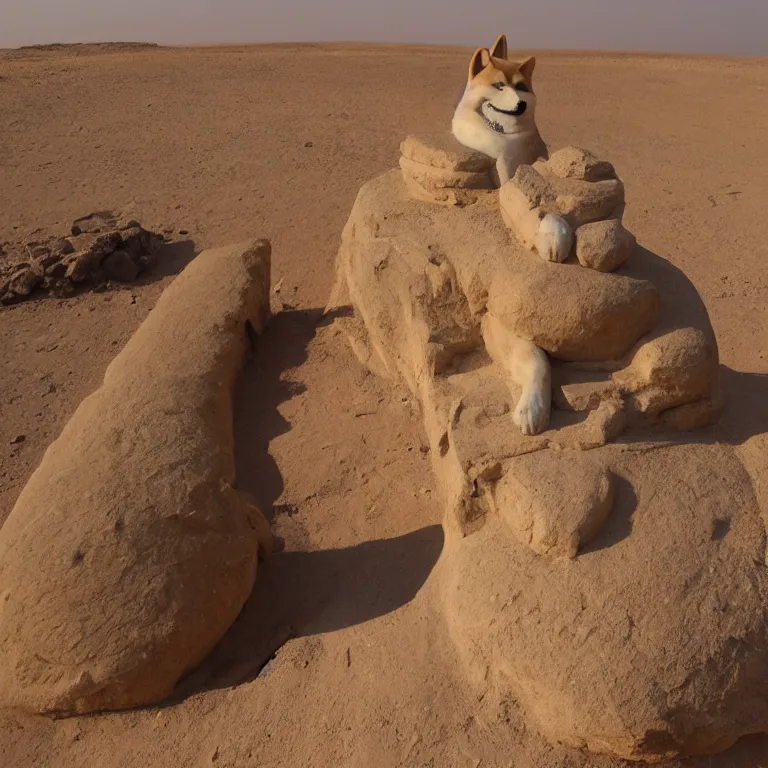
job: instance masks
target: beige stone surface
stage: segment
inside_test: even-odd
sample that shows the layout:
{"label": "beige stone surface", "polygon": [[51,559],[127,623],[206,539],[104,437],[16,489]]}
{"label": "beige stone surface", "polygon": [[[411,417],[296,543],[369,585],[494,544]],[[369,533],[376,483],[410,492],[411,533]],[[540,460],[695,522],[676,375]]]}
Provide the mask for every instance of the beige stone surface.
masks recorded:
{"label": "beige stone surface", "polygon": [[443,186],[439,181],[435,183],[428,179],[418,180],[405,170],[402,175],[405,185],[413,199],[423,202],[461,207],[474,204],[481,197],[489,194],[487,191],[470,187],[457,187]]}
{"label": "beige stone surface", "polygon": [[[543,558],[520,540],[501,515],[488,514],[482,527],[451,547],[441,564],[446,614],[457,647],[478,693],[493,697],[488,707],[499,708],[512,698],[521,709],[530,725],[554,743],[633,760],[663,761],[682,755],[704,755],[723,751],[744,735],[763,730],[768,714],[763,682],[768,671],[768,580],[765,567],[765,530],[746,470],[730,446],[691,444],[646,450],[599,448],[598,459],[619,478],[615,502],[602,528],[575,560]],[[571,476],[561,461],[561,482],[568,486]],[[542,462],[542,474],[550,463],[541,455]]]}
{"label": "beige stone surface", "polygon": [[500,514],[518,539],[538,554],[571,558],[599,532],[610,513],[614,498],[614,481],[609,471],[598,461],[579,451],[548,451],[529,454],[515,458],[494,488],[493,498]]}
{"label": "beige stone surface", "polygon": [[524,246],[543,255],[541,241],[544,225],[550,222],[550,230],[559,216],[575,233],[575,248],[568,244],[563,247],[560,261],[564,261],[571,252],[583,267],[603,272],[612,272],[625,263],[635,247],[635,238],[623,226],[622,221],[625,204],[624,186],[611,164],[586,151],[573,147],[567,147],[556,152],[547,160],[540,160],[533,164],[520,166],[512,179],[500,188],[499,197],[502,219]]}
{"label": "beige stone surface", "polygon": [[258,556],[271,552],[274,542],[267,521],[250,499],[234,490],[235,476],[231,396],[247,347],[247,325],[261,333],[269,316],[270,247],[267,241],[254,241],[201,253],[163,294],[152,312],[107,369],[102,385],[82,402],[57,439],[48,448],[0,532],[0,704],[34,712],[69,714],[153,704],[168,696],[181,676],[202,661],[237,617],[254,584]]}
{"label": "beige stone surface", "polygon": [[717,350],[706,333],[699,329],[681,328],[657,336],[640,346],[627,367],[613,374],[613,381],[621,391],[631,394],[633,406],[642,413],[657,415],[665,410],[706,399],[711,393],[718,374],[718,359]]}
{"label": "beige stone surface", "polygon": [[471,172],[451,170],[432,166],[403,157],[399,161],[402,170],[423,186],[440,189],[448,188],[491,189],[491,180],[488,172]]}
{"label": "beige stone surface", "polygon": [[406,186],[414,199],[435,203],[461,206],[473,204],[483,193],[479,190],[492,190],[494,185],[489,162],[490,158],[462,147],[449,135],[447,139],[438,135],[435,141],[409,137],[402,143],[399,163]]}
{"label": "beige stone surface", "polygon": [[560,360],[583,361],[620,360],[641,337],[656,325],[659,315],[659,298],[655,286],[651,282],[623,276],[605,275],[576,265],[543,264],[523,273],[525,280],[491,281],[488,295],[488,309],[518,335],[530,340]]}
{"label": "beige stone surface", "polygon": [[615,170],[612,164],[599,158],[593,153],[583,149],[574,147],[567,147],[552,153],[547,164],[551,173],[563,179],[570,178],[592,182],[609,179],[616,178]]}
{"label": "beige stone surface", "polygon": [[624,228],[620,218],[615,218],[584,224],[575,231],[576,246],[575,251],[577,259],[582,266],[604,272],[612,272],[624,264],[629,258],[636,244],[634,236]]}
{"label": "beige stone surface", "polygon": [[533,165],[521,165],[514,176],[500,191],[500,201],[503,213],[506,202],[505,188],[509,185],[517,188],[529,202],[530,206],[546,213],[555,213],[564,217],[572,227],[577,228],[583,224],[609,218],[624,205],[624,184],[618,179],[605,179],[593,182],[587,182],[572,178],[559,178],[549,173],[549,161],[540,161]]}
{"label": "beige stone surface", "polygon": [[428,134],[411,135],[405,138],[400,146],[401,155],[408,160],[451,171],[478,173],[489,173],[495,166],[495,160],[485,154],[466,148],[448,131]]}

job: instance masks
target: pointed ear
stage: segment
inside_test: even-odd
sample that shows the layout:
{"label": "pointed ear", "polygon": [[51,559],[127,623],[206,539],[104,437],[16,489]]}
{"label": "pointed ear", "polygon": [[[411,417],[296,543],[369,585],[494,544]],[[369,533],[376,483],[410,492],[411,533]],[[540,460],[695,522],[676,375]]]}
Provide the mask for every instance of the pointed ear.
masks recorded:
{"label": "pointed ear", "polygon": [[490,54],[487,48],[479,48],[474,53],[470,63],[468,76],[470,81],[477,76],[490,62]]}
{"label": "pointed ear", "polygon": [[520,64],[519,70],[530,83],[535,68],[536,60],[534,56],[528,58]]}
{"label": "pointed ear", "polygon": [[508,56],[508,48],[506,36],[502,33],[496,40],[491,50],[491,56],[494,58],[504,59],[506,60]]}

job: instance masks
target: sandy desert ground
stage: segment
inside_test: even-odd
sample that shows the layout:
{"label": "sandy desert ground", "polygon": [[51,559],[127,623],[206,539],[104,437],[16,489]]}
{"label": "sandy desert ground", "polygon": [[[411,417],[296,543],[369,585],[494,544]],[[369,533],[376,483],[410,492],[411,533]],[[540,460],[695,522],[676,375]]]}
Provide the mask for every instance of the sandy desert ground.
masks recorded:
{"label": "sandy desert ground", "polygon": [[[10,714],[0,715],[0,763],[6,768],[174,766],[402,766],[532,768],[609,768],[618,762],[549,746],[527,728],[516,711],[487,711],[465,688],[429,578],[442,548],[441,519],[418,415],[407,394],[368,374],[320,314],[329,293],[339,235],[361,182],[396,165],[398,143],[409,133],[446,124],[463,87],[468,50],[318,45],[204,49],[88,48],[0,53],[0,243],[65,231],[73,219],[92,210],[119,209],[153,229],[171,232],[177,244],[153,275],[136,285],[64,300],[43,298],[0,310],[0,521],[4,520],[44,450],[186,260],[205,247],[263,235],[273,241],[276,315],[237,391],[238,480],[270,511],[288,549],[268,562],[241,618],[204,666],[183,683],[175,700],[160,708],[60,721]],[[736,442],[754,473],[768,485],[768,145],[768,61],[562,53],[538,55],[539,128],[551,146],[583,145],[612,160],[628,188],[627,223],[643,245],[685,271],[703,298],[718,336],[728,408],[715,432],[716,439]],[[743,768],[768,764],[768,736],[745,739],[723,756],[686,763],[694,768]],[[259,664],[288,625],[295,633],[258,677]]]}

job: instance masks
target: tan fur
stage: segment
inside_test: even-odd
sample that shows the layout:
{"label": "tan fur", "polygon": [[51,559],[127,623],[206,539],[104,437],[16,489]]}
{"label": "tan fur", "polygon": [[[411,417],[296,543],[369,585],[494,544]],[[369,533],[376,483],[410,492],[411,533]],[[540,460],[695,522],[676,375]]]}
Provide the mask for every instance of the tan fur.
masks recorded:
{"label": "tan fur", "polygon": [[502,33],[496,40],[491,50],[491,57],[506,59],[508,58],[508,48],[506,36]]}
{"label": "tan fur", "polygon": [[536,62],[535,57],[529,57],[519,63],[510,61],[491,54],[485,47],[476,51],[471,60],[469,70],[468,84],[479,85],[489,85],[503,78],[512,88],[521,84],[534,94],[532,77]]}

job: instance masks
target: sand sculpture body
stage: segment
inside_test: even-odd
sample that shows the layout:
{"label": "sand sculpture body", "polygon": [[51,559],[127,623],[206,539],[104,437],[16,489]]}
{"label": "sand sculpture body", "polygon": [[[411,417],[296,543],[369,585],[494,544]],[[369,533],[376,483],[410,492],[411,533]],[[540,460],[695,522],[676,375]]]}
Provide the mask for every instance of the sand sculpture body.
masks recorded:
{"label": "sand sculpture body", "polygon": [[[659,760],[669,756],[718,752],[746,734],[768,730],[768,628],[765,515],[754,496],[750,477],[732,447],[686,442],[685,432],[714,422],[720,411],[717,346],[705,311],[686,278],[661,259],[641,249],[623,225],[624,187],[610,163],[572,147],[520,168],[498,191],[478,177],[493,170],[486,157],[465,149],[448,134],[404,140],[401,167],[362,186],[341,239],[332,307],[351,306],[355,313],[341,321],[358,356],[375,373],[404,381],[421,405],[435,470],[445,501],[448,544],[436,574],[443,587],[448,624],[469,676],[485,701],[516,702],[534,726],[553,741],[632,759]],[[524,434],[516,423],[526,393],[519,385],[520,347],[549,374],[551,419],[538,434]],[[565,218],[575,235],[565,263],[547,261],[536,251],[539,223],[549,214]]]}
{"label": "sand sculpture body", "polygon": [[83,401],[57,440],[51,444],[0,532],[0,703],[34,712],[71,714],[152,704],[166,698],[182,674],[202,661],[239,614],[252,589],[259,559],[276,546],[266,519],[250,499],[235,490],[231,393],[247,349],[247,328],[260,333],[269,317],[270,245],[264,240],[201,253],[162,295],[155,308],[107,370],[101,387]]}

